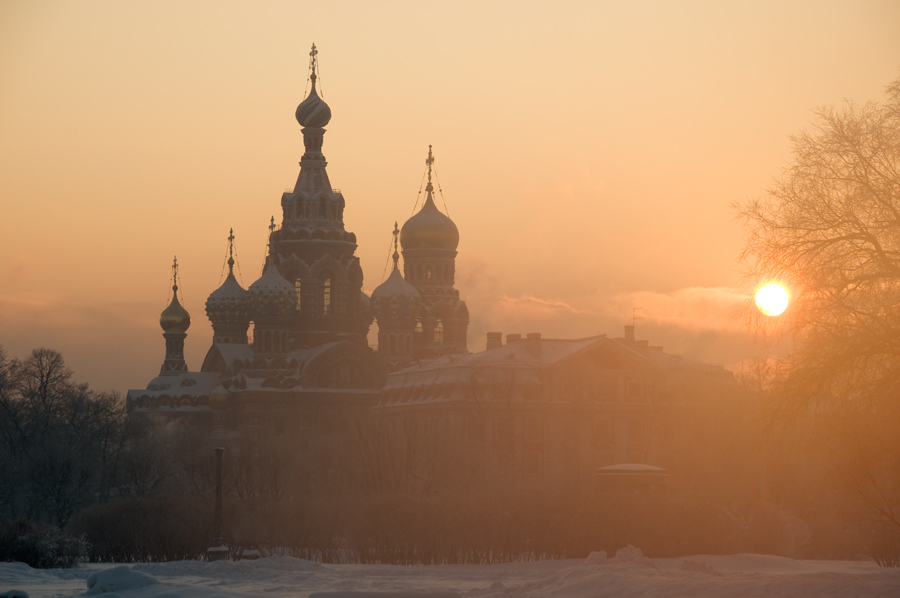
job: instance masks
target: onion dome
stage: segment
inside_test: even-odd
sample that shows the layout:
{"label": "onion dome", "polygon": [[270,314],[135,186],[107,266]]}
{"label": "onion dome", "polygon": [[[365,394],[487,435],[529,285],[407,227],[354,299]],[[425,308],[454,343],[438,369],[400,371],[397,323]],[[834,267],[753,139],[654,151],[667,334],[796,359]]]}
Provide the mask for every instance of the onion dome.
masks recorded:
{"label": "onion dome", "polygon": [[421,210],[405,222],[400,233],[400,242],[403,249],[438,249],[455,251],[459,242],[459,233],[455,223],[438,209],[433,200],[433,186],[431,182],[431,168],[434,161],[431,150],[429,145],[429,155],[426,161],[428,168],[428,182],[426,188],[426,200]]}
{"label": "onion dome", "polygon": [[286,316],[296,311],[297,296],[294,286],[283,277],[274,265],[267,263],[264,272],[260,278],[250,286],[248,290],[249,304],[251,316],[255,320],[260,317],[273,316]]}
{"label": "onion dome", "polygon": [[[206,313],[211,322],[246,323],[250,322],[249,300],[248,293],[237,281],[233,273],[234,259],[230,254],[228,262],[229,270],[228,276],[220,287],[211,293],[206,302]],[[229,253],[231,253],[233,234],[229,238]]]}
{"label": "onion dome", "polygon": [[177,297],[177,258],[173,263],[173,297],[171,303],[160,315],[160,325],[165,333],[185,333],[189,327],[191,322],[190,316],[186,309],[182,307]]}
{"label": "onion dome", "polygon": [[397,242],[398,230],[395,222],[394,241],[393,270],[387,279],[372,292],[371,303],[376,317],[379,321],[391,319],[413,319],[417,316],[421,303],[421,296],[415,287],[404,279],[398,267],[399,255],[397,251]]}
{"label": "onion dome", "polygon": [[316,57],[317,53],[314,43],[310,54],[311,58],[310,62],[311,76],[310,74],[311,88],[309,95],[298,105],[295,115],[301,126],[306,127],[323,127],[327,125],[331,117],[331,112],[330,108],[318,95],[316,89],[316,82],[317,78],[316,71],[317,61]]}

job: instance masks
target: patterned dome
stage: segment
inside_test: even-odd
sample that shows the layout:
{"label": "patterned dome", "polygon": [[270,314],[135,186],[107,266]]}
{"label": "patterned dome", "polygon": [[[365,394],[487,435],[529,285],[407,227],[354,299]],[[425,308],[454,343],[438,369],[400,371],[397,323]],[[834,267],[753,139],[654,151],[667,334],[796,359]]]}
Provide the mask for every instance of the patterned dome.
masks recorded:
{"label": "patterned dome", "polygon": [[186,309],[179,303],[177,296],[177,285],[173,285],[173,298],[169,306],[160,314],[160,325],[165,333],[185,333],[189,327],[191,322],[190,316]]}
{"label": "patterned dome", "polygon": [[405,222],[400,233],[400,244],[404,250],[413,249],[433,249],[456,250],[459,242],[459,233],[455,224],[450,218],[439,211],[433,200],[430,187],[426,201],[420,211]]}
{"label": "patterned dome", "polygon": [[416,288],[405,280],[401,274],[395,262],[392,272],[388,278],[372,292],[371,302],[377,321],[391,320],[414,319],[417,315],[421,305],[420,295]]}
{"label": "patterned dome", "polygon": [[317,95],[315,83],[316,79],[315,71],[311,76],[312,83],[310,93],[298,106],[295,115],[301,126],[306,127],[323,127],[327,125],[331,117],[331,111],[329,106]]}
{"label": "patterned dome", "polygon": [[241,324],[250,322],[250,312],[248,291],[240,286],[233,274],[233,270],[230,267],[228,276],[221,286],[211,293],[206,303],[206,313],[211,322],[216,323],[220,322]]}
{"label": "patterned dome", "polygon": [[274,265],[267,264],[264,272],[260,278],[249,287],[248,292],[251,317],[255,320],[260,317],[275,316],[287,316],[296,310],[297,295],[294,286],[283,277]]}

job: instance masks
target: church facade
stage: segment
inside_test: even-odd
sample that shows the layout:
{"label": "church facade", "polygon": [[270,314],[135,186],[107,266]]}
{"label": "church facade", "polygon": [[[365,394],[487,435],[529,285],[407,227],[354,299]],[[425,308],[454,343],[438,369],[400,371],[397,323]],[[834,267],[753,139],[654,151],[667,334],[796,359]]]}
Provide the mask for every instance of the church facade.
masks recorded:
{"label": "church facade", "polygon": [[[182,352],[191,317],[179,303],[177,263],[173,267],[173,300],[160,317],[167,352],[159,375],[143,389],[129,390],[126,401],[132,417],[189,418],[220,444],[272,437],[299,448],[343,445],[353,429],[363,449],[377,454],[398,435],[405,435],[412,478],[431,479],[449,467],[527,482],[555,480],[576,471],[613,463],[659,461],[653,430],[675,417],[679,405],[690,401],[690,388],[698,392],[726,392],[731,376],[722,368],[676,358],[633,338],[633,330],[620,340],[602,336],[573,340],[542,339],[540,334],[508,335],[505,345],[499,333],[489,333],[485,352],[469,353],[467,339],[469,311],[454,283],[459,232],[455,223],[436,207],[431,179],[434,158],[429,146],[425,200],[420,210],[394,232],[393,268],[388,278],[366,297],[355,235],[344,227],[345,197],[331,186],[322,147],[331,110],[316,92],[317,62],[313,45],[309,93],[296,110],[305,146],[295,187],[281,196],[281,226],[270,225],[268,250],[262,275],[245,290],[236,280],[229,243],[228,274],[223,284],[209,295],[205,309],[213,328],[213,341],[199,371],[189,371]],[[378,320],[378,350],[367,346],[369,327]]]}

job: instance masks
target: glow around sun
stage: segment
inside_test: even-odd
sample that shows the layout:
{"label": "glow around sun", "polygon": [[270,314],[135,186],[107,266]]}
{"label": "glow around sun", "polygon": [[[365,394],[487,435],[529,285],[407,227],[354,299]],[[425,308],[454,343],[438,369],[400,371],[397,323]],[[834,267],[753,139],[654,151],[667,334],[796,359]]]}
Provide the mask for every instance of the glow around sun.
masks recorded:
{"label": "glow around sun", "polygon": [[755,295],[755,301],[756,305],[763,314],[769,316],[777,316],[784,312],[788,305],[788,294],[785,288],[776,283],[770,283],[760,288]]}

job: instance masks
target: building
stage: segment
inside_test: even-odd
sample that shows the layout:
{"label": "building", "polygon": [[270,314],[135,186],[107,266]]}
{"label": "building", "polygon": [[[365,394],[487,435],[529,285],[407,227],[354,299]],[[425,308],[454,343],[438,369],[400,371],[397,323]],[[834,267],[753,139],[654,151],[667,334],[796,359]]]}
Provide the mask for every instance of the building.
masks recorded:
{"label": "building", "polygon": [[[271,223],[263,275],[245,290],[234,277],[230,235],[227,279],[209,297],[205,309],[214,329],[212,344],[198,372],[188,371],[182,349],[191,318],[179,303],[177,264],[173,265],[173,299],[160,318],[167,352],[159,375],[144,389],[128,391],[128,408],[134,417],[185,417],[208,429],[211,436],[224,442],[274,438],[306,452],[344,443],[354,429],[363,451],[409,462],[408,476],[432,484],[477,474],[528,483],[539,481],[553,483],[614,462],[665,462],[661,440],[687,412],[682,407],[700,395],[720,392],[734,380],[723,368],[682,359],[636,339],[630,326],[624,338],[544,339],[540,334],[508,335],[504,345],[501,333],[489,333],[485,352],[469,353],[467,342],[469,311],[454,283],[459,229],[435,204],[431,179],[434,155],[428,147],[426,198],[420,210],[394,232],[393,270],[368,299],[362,291],[363,273],[356,255],[356,237],[343,226],[344,197],[329,181],[322,147],[331,110],[316,92],[316,51],[313,45],[310,63],[311,91],[295,110],[306,146],[294,189],[281,195],[282,224]],[[368,347],[366,337],[374,318],[378,324],[378,352]],[[405,438],[405,456],[388,449],[399,436]]]}

